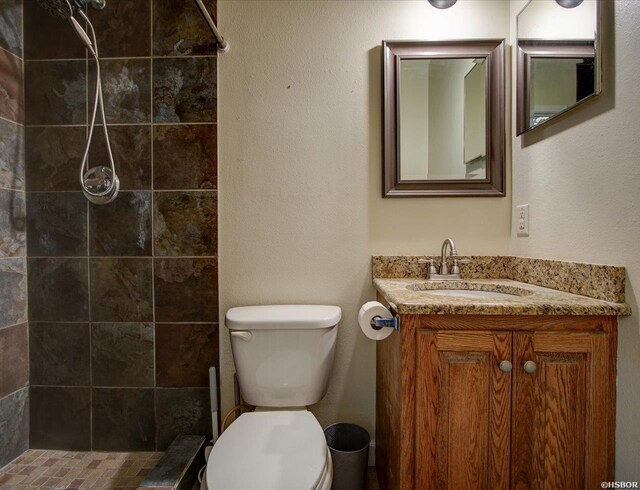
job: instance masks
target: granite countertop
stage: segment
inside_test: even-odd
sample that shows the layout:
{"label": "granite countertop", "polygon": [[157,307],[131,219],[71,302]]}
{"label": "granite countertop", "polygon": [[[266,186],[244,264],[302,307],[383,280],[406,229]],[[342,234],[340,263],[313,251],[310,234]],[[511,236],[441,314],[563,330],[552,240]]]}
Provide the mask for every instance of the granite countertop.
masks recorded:
{"label": "granite countertop", "polygon": [[[389,303],[393,304],[399,314],[417,314],[516,315],[596,315],[627,316],[631,314],[631,309],[626,303],[607,301],[508,279],[472,279],[456,281],[429,281],[417,278],[374,278],[374,285]],[[478,291],[490,291],[517,295],[506,298],[496,298],[437,296],[429,293],[428,289],[470,289]]]}

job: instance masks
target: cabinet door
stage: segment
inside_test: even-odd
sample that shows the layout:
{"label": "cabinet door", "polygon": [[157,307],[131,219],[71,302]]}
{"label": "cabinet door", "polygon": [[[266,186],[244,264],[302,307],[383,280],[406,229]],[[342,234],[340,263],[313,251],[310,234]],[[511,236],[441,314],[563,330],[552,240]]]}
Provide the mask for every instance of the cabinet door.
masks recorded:
{"label": "cabinet door", "polygon": [[[586,332],[534,332],[536,333],[514,333],[515,351],[514,361],[512,440],[512,488],[517,489],[537,490],[588,489],[601,488],[601,482],[613,480],[613,449],[615,398],[615,349],[610,334]],[[529,362],[529,372],[525,371],[524,362]]]}
{"label": "cabinet door", "polygon": [[512,333],[453,331],[420,331],[417,335],[415,421],[416,419],[415,475],[416,489],[486,490],[500,490],[509,488],[510,407],[511,403],[511,372],[501,370],[499,365],[502,360],[510,361],[512,356]]}

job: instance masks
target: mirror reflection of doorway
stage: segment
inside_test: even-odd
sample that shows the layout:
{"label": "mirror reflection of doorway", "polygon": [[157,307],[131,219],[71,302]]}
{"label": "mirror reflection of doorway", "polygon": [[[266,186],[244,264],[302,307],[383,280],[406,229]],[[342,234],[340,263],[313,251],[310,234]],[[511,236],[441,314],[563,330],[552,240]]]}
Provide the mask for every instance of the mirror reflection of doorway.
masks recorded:
{"label": "mirror reflection of doorway", "polygon": [[399,135],[402,158],[400,169],[401,180],[439,180],[486,179],[486,73],[484,58],[460,58],[456,59],[404,59],[400,61],[399,100]]}

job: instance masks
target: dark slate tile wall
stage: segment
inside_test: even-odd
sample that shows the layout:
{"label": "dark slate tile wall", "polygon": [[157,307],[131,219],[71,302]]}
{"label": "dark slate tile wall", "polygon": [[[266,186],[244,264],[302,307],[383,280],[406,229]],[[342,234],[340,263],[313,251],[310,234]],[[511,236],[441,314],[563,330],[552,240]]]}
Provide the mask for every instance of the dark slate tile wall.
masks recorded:
{"label": "dark slate tile wall", "polygon": [[[207,369],[218,364],[217,207],[217,60],[213,37],[192,0],[111,0],[103,11],[87,9],[98,35],[109,133],[121,183],[121,193],[115,202],[101,207],[86,203],[76,177],[85,145],[87,110],[93,106],[95,66],[66,22],[49,17],[34,0],[24,0],[26,121],[25,164],[27,199],[14,199],[14,208],[26,209],[28,232],[0,240],[0,251],[28,249],[29,346],[31,353],[31,445],[35,448],[114,450],[164,450],[177,434],[210,434],[211,428]],[[108,160],[104,138],[98,127],[89,156],[90,166],[103,164]],[[24,265],[12,264],[14,272],[5,280],[17,285],[24,277]],[[0,182],[13,178],[7,171],[1,170]],[[215,1],[206,0],[211,12],[215,15]],[[0,134],[12,133],[0,124]]]}
{"label": "dark slate tile wall", "polygon": [[30,448],[53,449],[63,448],[76,451],[86,451],[91,449],[91,393],[89,387],[48,387],[31,385],[30,390]]}
{"label": "dark slate tile wall", "polygon": [[102,451],[117,451],[126,448],[131,451],[152,451],[156,446],[156,423],[154,411],[150,410],[154,405],[154,389],[138,388],[134,389],[120,388],[94,388],[92,395],[93,450]]}
{"label": "dark slate tile wall", "polygon": [[0,466],[3,466],[14,459],[28,449],[29,441],[29,392],[28,388],[24,388],[0,399]]}
{"label": "dark slate tile wall", "polygon": [[90,339],[88,323],[40,322],[30,322],[29,337],[29,347],[32,358],[30,364],[30,381],[32,385],[86,386],[90,384]]}
{"label": "dark slate tile wall", "polygon": [[22,58],[22,25],[23,21],[22,0],[3,0],[2,5],[2,13],[3,23],[0,32],[0,47]]}
{"label": "dark slate tile wall", "polygon": [[211,426],[210,400],[209,391],[205,388],[176,388],[174,389],[157,389],[155,394],[156,414],[156,438],[158,446],[165,448],[180,434],[200,434],[207,433]]}
{"label": "dark slate tile wall", "polygon": [[22,24],[23,14],[22,0],[3,0],[0,27],[0,468],[28,449],[29,415],[29,347],[27,318],[26,215],[25,183],[24,76]]}
{"label": "dark slate tile wall", "polygon": [[[151,125],[124,125],[109,127],[110,143],[114,158],[119,163],[118,174],[122,191],[151,189]],[[107,152],[102,131],[94,132],[94,138],[89,157],[89,165],[94,166],[107,162]]]}
{"label": "dark slate tile wall", "polygon": [[24,100],[23,96],[24,82],[24,64],[22,59],[18,56],[4,49],[0,48],[0,85],[2,89],[0,92],[0,117],[15,122],[20,123],[24,123]]}
{"label": "dark slate tile wall", "polygon": [[[86,78],[87,64],[86,60],[40,61],[31,61],[27,60],[24,67],[25,83],[25,102],[26,124],[30,126],[39,125],[78,125],[85,124],[87,120],[87,85]],[[25,7],[30,3],[26,0]]]}

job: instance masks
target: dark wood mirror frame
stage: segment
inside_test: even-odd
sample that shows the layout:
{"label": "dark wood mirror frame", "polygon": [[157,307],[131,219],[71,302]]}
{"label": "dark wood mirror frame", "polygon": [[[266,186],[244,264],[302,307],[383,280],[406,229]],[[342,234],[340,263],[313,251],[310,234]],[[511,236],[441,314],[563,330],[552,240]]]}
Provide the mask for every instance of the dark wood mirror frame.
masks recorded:
{"label": "dark wood mirror frame", "polygon": [[[537,40],[533,41],[519,40],[517,50],[517,136],[542,125],[548,121],[575,108],[584,102],[597,96],[601,92],[599,59],[595,45],[593,41],[551,41]],[[530,77],[532,58],[577,58],[579,57],[587,58],[592,56],[595,60],[596,69],[594,93],[578,101],[573,105],[555,114],[546,121],[535,126],[529,126],[531,88]]]}
{"label": "dark wood mirror frame", "polygon": [[[505,40],[495,40],[433,41],[383,41],[383,133],[384,154],[383,177],[383,197],[418,197],[505,196],[506,159],[505,154],[505,76],[504,63]],[[487,78],[486,89],[486,139],[487,159],[486,170],[487,174],[485,179],[453,180],[400,180],[400,157],[398,139],[399,122],[398,117],[399,96],[397,85],[399,68],[401,59],[422,59],[485,58]]]}

